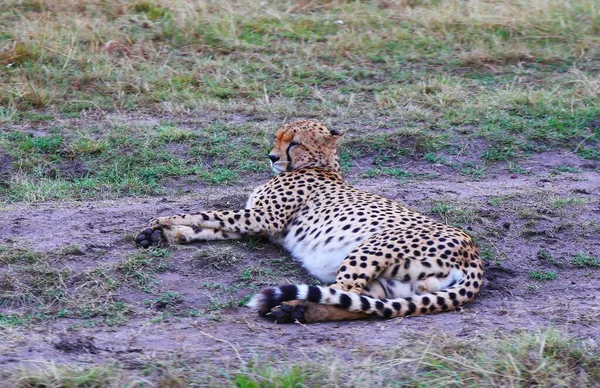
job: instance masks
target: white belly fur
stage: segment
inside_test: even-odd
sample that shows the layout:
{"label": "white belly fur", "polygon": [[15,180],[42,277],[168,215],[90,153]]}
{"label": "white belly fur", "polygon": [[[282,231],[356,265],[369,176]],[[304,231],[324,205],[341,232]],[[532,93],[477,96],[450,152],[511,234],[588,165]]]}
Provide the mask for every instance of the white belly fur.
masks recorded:
{"label": "white belly fur", "polygon": [[325,247],[321,246],[308,238],[302,242],[298,242],[296,237],[289,233],[283,240],[282,245],[291,253],[292,257],[300,262],[307,271],[320,280],[327,283],[331,283],[335,282],[337,273],[342,262],[346,257],[359,243],[354,246],[347,243],[343,244],[332,241]]}

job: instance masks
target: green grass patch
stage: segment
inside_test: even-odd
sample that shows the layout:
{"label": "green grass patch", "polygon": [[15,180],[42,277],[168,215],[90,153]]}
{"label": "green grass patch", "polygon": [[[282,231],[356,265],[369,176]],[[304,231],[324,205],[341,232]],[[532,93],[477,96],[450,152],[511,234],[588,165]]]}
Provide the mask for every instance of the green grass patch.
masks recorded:
{"label": "green grass patch", "polygon": [[252,296],[250,295],[239,297],[229,295],[221,298],[211,300],[209,305],[206,309],[207,312],[218,312],[222,310],[226,310],[237,309],[244,306],[248,303]]}
{"label": "green grass patch", "polygon": [[304,387],[304,382],[310,372],[299,366],[295,365],[286,370],[264,367],[250,367],[247,372],[242,372],[235,375],[233,379],[234,386],[238,388],[250,388],[263,387],[267,388],[284,387],[296,388]]}
{"label": "green grass patch", "polygon": [[8,314],[0,313],[0,328],[7,327],[24,326],[32,321],[30,317],[16,314]]}
{"label": "green grass patch", "polygon": [[65,262],[72,253],[80,252],[78,247],[72,246],[63,247],[53,252],[38,252],[15,246],[0,246],[0,306],[4,311],[1,319],[2,325],[21,325],[61,318],[78,318],[89,319],[93,318],[110,325],[123,323],[132,310],[126,303],[114,300],[113,295],[121,284],[110,268],[100,267],[75,273]]}
{"label": "green grass patch", "polygon": [[550,174],[552,175],[556,175],[562,173],[568,173],[577,174],[582,172],[579,168],[570,166],[561,165],[556,167],[551,170]]}
{"label": "green grass patch", "polygon": [[589,203],[589,200],[585,198],[577,197],[567,197],[563,198],[559,198],[553,201],[552,204],[553,207],[558,209],[559,208],[560,208],[583,205]]}
{"label": "green grass patch", "polygon": [[184,297],[181,293],[168,291],[163,293],[156,298],[145,302],[148,305],[156,309],[161,310],[170,309],[176,307],[184,302]]}
{"label": "green grass patch", "polygon": [[571,260],[571,264],[579,268],[600,268],[600,257],[591,255],[591,254],[580,252],[575,255]]}
{"label": "green grass patch", "polygon": [[229,170],[224,168],[215,168],[210,170],[199,172],[199,178],[208,183],[216,185],[235,183],[239,178],[238,174],[234,171]]}
{"label": "green grass patch", "polygon": [[483,153],[482,158],[488,161],[494,162],[510,160],[510,159],[514,158],[515,154],[513,149],[509,147],[494,147],[490,148]]}
{"label": "green grass patch", "polygon": [[258,285],[263,285],[267,283],[274,278],[275,274],[272,269],[262,267],[258,266],[250,266],[242,269],[239,275],[239,280],[247,282],[251,282]]}
{"label": "green grass patch", "polygon": [[529,274],[529,278],[533,280],[542,281],[548,281],[555,280],[558,276],[556,272],[557,271],[549,270],[543,270],[535,269],[537,270],[530,271]]}
{"label": "green grass patch", "polygon": [[136,253],[130,255],[123,261],[116,266],[116,269],[129,284],[144,291],[149,292],[156,287],[156,282],[155,277],[157,273],[164,272],[168,267],[166,260],[171,257],[171,253],[165,249],[158,248],[147,250],[140,250]]}
{"label": "green grass patch", "polygon": [[15,246],[0,245],[0,265],[5,264],[33,264],[39,262],[44,256],[40,253],[23,247]]}
{"label": "green grass patch", "polygon": [[478,217],[470,208],[456,205],[448,202],[436,201],[430,208],[427,213],[437,216],[436,218],[441,218],[441,221],[449,225],[456,226],[464,229],[470,226]]}
{"label": "green grass patch", "polygon": [[402,169],[396,168],[382,167],[384,168],[371,168],[365,171],[364,175],[370,178],[374,178],[386,176],[392,177],[397,179],[402,182],[404,182],[409,178],[413,177],[413,174],[410,172]]}
{"label": "green grass patch", "polygon": [[80,130],[70,127],[57,127],[56,134],[39,136],[17,131],[0,135],[0,145],[11,158],[12,173],[0,187],[0,194],[5,201],[26,201],[31,202],[96,198],[112,198],[125,195],[148,195],[164,193],[167,178],[187,176],[216,185],[238,182],[240,174],[251,172],[264,172],[268,170],[266,159],[268,143],[265,129],[242,126],[208,126],[198,131],[193,131],[170,124],[162,124],[155,127],[114,126],[106,129],[90,128]]}
{"label": "green grass patch", "polygon": [[600,153],[597,149],[593,148],[586,148],[584,147],[578,151],[578,155],[584,159],[596,160],[600,160]]}

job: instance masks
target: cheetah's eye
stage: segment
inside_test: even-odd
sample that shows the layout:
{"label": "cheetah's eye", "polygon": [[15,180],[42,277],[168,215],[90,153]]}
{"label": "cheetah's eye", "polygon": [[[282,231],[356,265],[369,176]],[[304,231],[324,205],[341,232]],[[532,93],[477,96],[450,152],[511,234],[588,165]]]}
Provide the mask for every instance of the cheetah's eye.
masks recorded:
{"label": "cheetah's eye", "polygon": [[293,147],[299,145],[299,144],[298,142],[292,141],[289,145],[289,147]]}

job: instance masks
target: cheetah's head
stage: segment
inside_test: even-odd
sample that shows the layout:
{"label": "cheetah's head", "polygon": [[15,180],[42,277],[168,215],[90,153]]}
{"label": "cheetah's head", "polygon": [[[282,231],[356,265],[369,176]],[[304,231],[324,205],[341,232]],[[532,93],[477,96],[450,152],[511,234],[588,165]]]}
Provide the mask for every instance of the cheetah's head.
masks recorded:
{"label": "cheetah's head", "polygon": [[284,171],[290,171],[308,167],[320,167],[329,168],[340,173],[340,168],[339,161],[336,150],[336,146],[343,135],[336,131],[327,129],[326,126],[320,123],[306,120],[307,121],[297,121],[286,124],[277,131],[275,144],[269,155],[272,165],[273,171],[278,174]]}

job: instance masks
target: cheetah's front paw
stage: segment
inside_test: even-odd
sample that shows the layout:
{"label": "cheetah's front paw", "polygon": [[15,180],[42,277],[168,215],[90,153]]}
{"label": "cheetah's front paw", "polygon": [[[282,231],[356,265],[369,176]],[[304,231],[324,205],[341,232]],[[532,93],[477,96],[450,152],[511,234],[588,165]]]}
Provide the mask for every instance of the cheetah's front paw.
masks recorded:
{"label": "cheetah's front paw", "polygon": [[166,241],[165,237],[161,229],[155,229],[150,227],[143,230],[139,233],[134,242],[143,248],[148,248],[151,246],[162,246]]}
{"label": "cheetah's front paw", "polygon": [[147,248],[151,246],[161,246],[167,244],[184,244],[191,243],[195,234],[196,233],[192,227],[182,225],[162,226],[153,226],[150,227],[143,230],[136,238],[136,243],[144,248]]}

